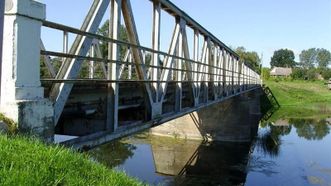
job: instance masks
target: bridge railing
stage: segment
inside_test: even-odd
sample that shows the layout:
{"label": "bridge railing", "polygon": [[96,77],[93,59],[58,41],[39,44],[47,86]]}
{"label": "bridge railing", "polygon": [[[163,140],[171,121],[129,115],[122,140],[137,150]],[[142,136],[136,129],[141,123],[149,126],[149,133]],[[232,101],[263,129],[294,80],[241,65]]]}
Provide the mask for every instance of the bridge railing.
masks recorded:
{"label": "bridge railing", "polygon": [[[45,65],[49,71],[50,78],[44,78],[41,82],[53,83],[49,96],[54,101],[55,113],[55,123],[59,120],[74,84],[87,84],[98,83],[108,85],[107,106],[107,121],[109,129],[116,130],[118,126],[119,83],[139,83],[144,89],[146,111],[152,121],[164,116],[163,105],[167,100],[167,95],[170,83],[176,86],[173,113],[182,113],[192,111],[205,105],[211,104],[260,86],[260,75],[239,59],[238,55],[209,32],[173,4],[166,0],[158,0],[150,1],[153,5],[153,22],[152,47],[145,47],[140,45],[130,0],[105,0],[94,0],[90,10],[81,28],[79,29],[48,21],[43,21],[43,26],[63,33],[63,52],[49,51],[42,47],[41,54],[44,58]],[[165,11],[174,17],[175,25],[168,52],[160,51],[161,26],[160,21],[161,11]],[[111,4],[111,24],[109,37],[96,34],[98,28],[109,4]],[[120,41],[119,36],[121,11],[124,20],[129,42]],[[183,85],[189,85],[191,106],[183,106]],[[54,62],[48,57],[57,57],[60,61],[61,66],[58,70],[54,68]],[[76,38],[69,50],[68,39],[68,34],[76,35]],[[187,29],[192,29],[194,33],[194,38],[187,38]],[[106,43],[109,49],[106,56],[100,48]],[[89,71],[83,75],[80,71],[84,65]],[[202,37],[202,46],[200,51],[198,40]],[[189,39],[193,40],[193,47],[189,43]],[[194,48],[191,56],[189,48]],[[100,70],[96,71],[98,65]]]}

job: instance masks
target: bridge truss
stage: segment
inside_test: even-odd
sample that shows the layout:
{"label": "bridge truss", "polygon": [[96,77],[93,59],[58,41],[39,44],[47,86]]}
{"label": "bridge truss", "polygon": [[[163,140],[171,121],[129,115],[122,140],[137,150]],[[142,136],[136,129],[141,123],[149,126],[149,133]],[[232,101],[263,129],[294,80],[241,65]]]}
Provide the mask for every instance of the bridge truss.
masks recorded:
{"label": "bridge truss", "polygon": [[[149,0],[153,8],[152,15],[145,15],[153,18],[151,47],[145,47],[140,45],[133,9],[129,0],[94,0],[86,17],[80,29],[75,28],[48,21],[42,21],[44,28],[56,30],[63,33],[63,52],[48,51],[42,44],[41,53],[44,58],[44,62],[49,72],[50,76],[41,80],[45,84],[49,86],[49,98],[54,101],[54,121],[58,124],[74,87],[78,85],[82,86],[101,85],[106,89],[106,114],[105,131],[113,134],[124,135],[134,131],[144,129],[183,115],[231,97],[256,88],[260,86],[260,76],[247,64],[241,60],[238,55],[194,20],[168,0]],[[144,116],[138,122],[128,126],[120,126],[119,111],[124,108],[121,104],[121,87],[132,84],[138,85],[139,89],[134,90],[142,92],[143,101],[137,104],[143,109]],[[175,24],[171,41],[167,52],[160,51],[160,41],[162,37],[161,17],[162,13],[167,13],[172,17]],[[104,36],[97,34],[98,29],[107,10],[110,5],[110,17],[109,36]],[[120,41],[121,18],[124,20],[128,41]],[[61,66],[57,71],[49,57],[56,57],[61,59]],[[77,36],[70,47],[68,40],[68,34]],[[101,45],[108,44],[108,55],[104,56]],[[85,77],[81,77],[81,72],[85,67],[88,72]],[[192,38],[188,38],[188,30],[194,33]],[[192,44],[187,40],[193,40]],[[98,68],[100,73],[96,73]]]}

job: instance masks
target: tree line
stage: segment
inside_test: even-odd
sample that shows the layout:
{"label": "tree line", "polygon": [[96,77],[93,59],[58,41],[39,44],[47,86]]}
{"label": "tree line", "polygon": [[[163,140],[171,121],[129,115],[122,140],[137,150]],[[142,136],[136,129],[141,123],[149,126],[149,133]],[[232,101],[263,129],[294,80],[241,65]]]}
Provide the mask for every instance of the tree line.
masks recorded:
{"label": "tree line", "polygon": [[[330,67],[331,63],[331,53],[327,49],[321,48],[311,48],[306,50],[302,50],[299,56],[299,62],[295,62],[295,56],[293,51],[288,49],[282,49],[275,51],[271,59],[270,63],[271,67],[285,67],[292,68],[291,78],[296,79],[313,80],[317,79],[319,75],[325,79],[331,79],[331,71]],[[268,69],[264,69],[264,76],[268,76]]]}
{"label": "tree line", "polygon": [[295,56],[293,51],[288,49],[282,49],[275,51],[271,59],[270,63],[271,67],[291,67],[289,68],[300,67],[305,69],[314,68],[328,68],[328,67],[331,63],[331,53],[327,49],[321,48],[309,48],[311,49],[304,50],[300,53],[299,58],[300,62],[295,62]]}

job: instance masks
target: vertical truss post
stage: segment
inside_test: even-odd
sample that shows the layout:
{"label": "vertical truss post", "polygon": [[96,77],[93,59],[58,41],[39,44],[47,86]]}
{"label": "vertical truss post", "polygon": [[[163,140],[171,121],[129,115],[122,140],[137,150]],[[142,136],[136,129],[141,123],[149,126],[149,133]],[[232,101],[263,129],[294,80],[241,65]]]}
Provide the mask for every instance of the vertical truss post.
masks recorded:
{"label": "vertical truss post", "polygon": [[228,83],[227,89],[228,95],[231,95],[231,86],[232,80],[231,82],[232,76],[231,77],[232,73],[232,57],[230,53],[228,53],[228,62],[227,60],[228,64],[228,78],[227,85]]}
{"label": "vertical truss post", "polygon": [[[181,19],[181,23],[180,24],[182,37],[183,47],[183,54],[185,59],[189,59],[191,59],[189,49],[186,30],[186,25],[187,25],[185,20],[183,19]],[[194,75],[192,71],[194,63],[190,62],[186,60],[184,62],[183,68],[184,66],[185,68],[185,73],[187,80],[192,81],[195,79],[193,77]],[[194,83],[191,83],[191,87],[192,93],[193,95],[195,91],[195,87]],[[192,100],[194,101],[194,94]],[[183,79],[185,79],[184,77]]]}
{"label": "vertical truss post", "polygon": [[222,49],[222,59],[223,57],[222,66],[222,96],[227,96],[223,94],[227,93],[226,92],[226,83],[227,79],[226,75],[227,73],[226,69],[227,69],[226,57],[226,53],[225,49]]}
{"label": "vertical truss post", "polygon": [[229,94],[230,86],[230,75],[231,71],[230,67],[231,63],[230,58],[231,60],[230,55],[227,51],[226,53],[226,96],[230,95]]}
{"label": "vertical truss post", "polygon": [[[69,43],[68,45],[69,40],[68,36],[69,38],[69,36],[67,31],[64,31],[63,34],[63,53],[66,54],[68,53],[69,47]],[[63,62],[65,62],[66,58],[63,58]]]}
{"label": "vertical truss post", "polygon": [[[118,82],[113,82],[108,85],[107,104],[107,118],[106,129],[115,131],[118,127],[118,105],[119,91],[119,87]],[[121,16],[121,0],[111,0],[111,15],[110,19],[112,24],[109,24],[109,32],[110,36],[109,37],[115,40],[118,40],[120,30]],[[117,81],[119,72],[119,66],[117,62],[120,58],[119,47],[117,43],[109,43],[108,58],[109,60],[116,61],[116,63],[107,63],[108,68],[107,79]]]}
{"label": "vertical truss post", "polygon": [[[197,97],[199,98],[199,102],[200,102],[201,86],[203,82],[204,78],[206,74],[205,75],[206,67],[206,60],[207,48],[208,44],[206,40],[204,40],[203,45],[201,58],[199,62],[200,62],[197,82],[198,82],[198,84]],[[203,93],[205,92],[203,91],[202,91]]]}
{"label": "vertical truss post", "polygon": [[132,54],[130,54],[128,60],[128,79],[131,80],[132,78]]}
{"label": "vertical truss post", "polygon": [[253,82],[252,73],[253,75],[251,68],[250,71],[250,89],[252,86]]}
{"label": "vertical truss post", "polygon": [[[89,78],[92,79],[94,78],[94,69],[95,69],[94,65],[94,61],[92,60],[90,60],[89,65]],[[95,44],[92,44],[90,51],[90,55],[92,58],[96,57],[95,54]]]}
{"label": "vertical truss post", "polygon": [[[175,106],[175,110],[176,112],[180,112],[182,108],[182,68],[183,60],[181,59],[177,59],[176,74],[176,82],[177,80],[176,87],[176,93]],[[180,18],[176,18],[176,22],[180,25],[180,31],[178,41],[177,52],[177,56],[181,58],[183,57],[183,27],[185,27],[185,23],[186,24],[184,20]]]}
{"label": "vertical truss post", "polygon": [[242,61],[239,61],[238,74],[238,91],[241,92],[241,79],[242,65]]}
{"label": "vertical truss post", "polygon": [[198,63],[197,63],[199,60],[199,34],[198,30],[194,30],[194,42],[193,55],[193,59],[196,63],[193,64],[193,68],[194,72],[193,74],[194,86],[194,90],[193,94],[194,98],[194,106],[197,106],[199,104],[198,81]]}
{"label": "vertical truss post", "polygon": [[209,65],[213,64],[212,63],[211,56],[211,42],[209,37],[208,37],[205,39],[207,43],[206,54],[205,62],[204,81],[204,99],[207,104],[209,99],[208,97],[209,87],[210,74],[210,70]]}
{"label": "vertical truss post", "polygon": [[203,92],[203,99],[206,104],[208,101],[208,90],[209,72],[209,66],[207,65],[210,65],[210,38],[206,37],[205,38],[205,49],[202,55],[202,60],[201,60],[203,64],[204,68],[203,69],[203,76],[202,74],[204,87]]}
{"label": "vertical truss post", "polygon": [[218,83],[217,79],[218,75],[217,77],[218,67],[217,69],[218,65],[218,48],[215,43],[214,45],[214,49],[213,62],[212,74],[213,73],[212,77],[214,78],[212,78],[213,84],[213,92],[214,100],[217,100],[218,94],[217,90],[218,88]]}
{"label": "vertical truss post", "polygon": [[243,61],[242,63],[242,69],[241,73],[242,71],[241,76],[242,81],[241,88],[242,86],[241,91],[244,91],[245,79],[245,66]]}
{"label": "vertical truss post", "polygon": [[218,67],[219,69],[217,71],[218,91],[218,98],[221,98],[222,96],[222,95],[223,87],[222,89],[223,83],[222,85],[223,79],[223,52],[222,50],[219,46],[218,49]]}
{"label": "vertical truss post", "polygon": [[235,57],[231,55],[231,94],[235,93],[234,92],[234,81],[235,83],[234,79],[235,67]]}
{"label": "vertical truss post", "polygon": [[248,74],[248,68],[245,64],[245,90],[249,89],[248,88],[248,82],[249,84],[248,79],[249,81],[248,77],[249,79]]}
{"label": "vertical truss post", "polygon": [[235,68],[234,81],[234,85],[235,83],[234,90],[235,94],[237,92],[238,84],[238,71],[239,73],[238,68],[239,67],[238,64],[239,66],[237,58],[235,56],[234,61]]}
{"label": "vertical truss post", "polygon": [[[160,31],[161,11],[161,5],[159,1],[160,0],[154,0],[153,3],[153,30],[152,43],[152,47],[154,51],[159,51],[160,49]],[[152,62],[153,66],[154,66],[152,70],[152,80],[154,81],[158,81],[158,73],[159,69],[154,67],[158,67],[159,67],[159,54],[156,52],[154,52],[152,56]],[[154,96],[153,95],[154,101],[155,103],[159,103],[159,97],[158,86],[159,86],[157,82],[153,82],[152,84]]]}
{"label": "vertical truss post", "polygon": [[[151,117],[155,118],[162,114],[162,102],[160,102],[160,97],[159,86],[160,86],[158,82],[159,78],[159,68],[156,68],[160,66],[159,59],[159,54],[158,52],[154,52],[152,55],[152,63],[153,67],[151,73],[151,77],[152,81],[155,81],[152,83],[153,103]],[[153,3],[153,27],[152,44],[153,51],[160,51],[160,35],[161,15],[161,4],[158,0],[154,0]]]}
{"label": "vertical truss post", "polygon": [[247,89],[249,89],[250,85],[249,86],[250,82],[250,74],[248,66],[247,68]]}
{"label": "vertical truss post", "polygon": [[245,64],[244,66],[244,90],[246,90],[247,80],[247,68]]}
{"label": "vertical truss post", "polygon": [[251,87],[251,71],[248,67],[248,89],[252,88]]}

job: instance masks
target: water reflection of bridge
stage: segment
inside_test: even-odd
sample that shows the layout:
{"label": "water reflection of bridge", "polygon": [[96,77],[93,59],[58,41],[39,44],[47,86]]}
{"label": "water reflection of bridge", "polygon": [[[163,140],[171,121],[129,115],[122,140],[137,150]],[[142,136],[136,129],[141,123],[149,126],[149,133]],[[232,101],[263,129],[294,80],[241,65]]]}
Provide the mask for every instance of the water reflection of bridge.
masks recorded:
{"label": "water reflection of bridge", "polygon": [[[281,155],[282,137],[294,132],[300,137],[310,140],[320,140],[326,136],[330,131],[331,125],[330,119],[284,119],[279,122],[269,122],[261,124],[261,129],[258,136],[251,141],[243,143],[220,142],[212,143],[207,143],[199,141],[194,141],[178,140],[155,136],[141,135],[121,141],[103,146],[96,149],[92,150],[93,157],[110,166],[121,166],[132,176],[130,168],[134,167],[137,169],[137,164],[124,165],[128,159],[135,159],[135,153],[140,153],[140,157],[148,157],[148,163],[144,162],[143,164],[153,164],[152,168],[143,167],[139,169],[140,174],[134,174],[132,175],[145,178],[148,177],[163,177],[167,178],[172,177],[170,185],[184,185],[195,184],[206,185],[210,184],[215,185],[241,185],[245,183],[248,172],[252,171],[270,175],[276,173],[274,162],[268,160],[260,159],[260,155],[266,156],[272,158],[276,158]],[[150,170],[149,176],[141,176]],[[137,158],[135,161],[141,163],[142,159]],[[144,180],[152,183],[156,180],[150,180],[146,179]],[[146,148],[142,153],[141,144]],[[153,154],[152,159],[150,153]]]}
{"label": "water reflection of bridge", "polygon": [[153,154],[155,162],[156,170],[159,174],[162,174],[176,176],[175,182],[179,185],[183,183],[210,184],[214,185],[221,184],[239,185],[245,183],[247,173],[246,169],[253,147],[251,142],[242,143],[234,142],[216,142],[214,143],[207,143],[201,144],[197,143],[196,146],[190,145],[180,146],[173,145],[169,146],[165,145],[161,146],[156,146],[152,144]]}

